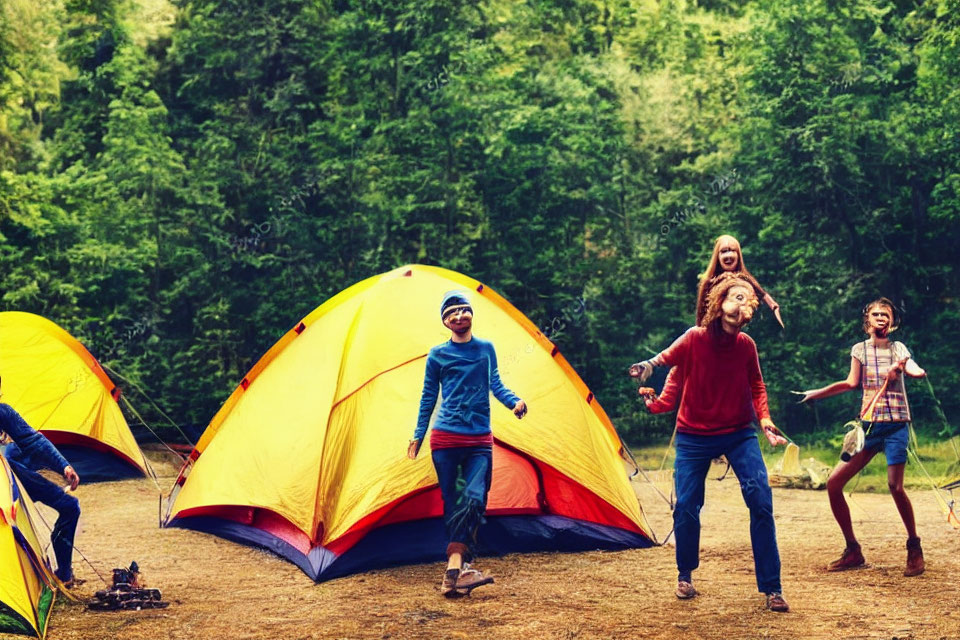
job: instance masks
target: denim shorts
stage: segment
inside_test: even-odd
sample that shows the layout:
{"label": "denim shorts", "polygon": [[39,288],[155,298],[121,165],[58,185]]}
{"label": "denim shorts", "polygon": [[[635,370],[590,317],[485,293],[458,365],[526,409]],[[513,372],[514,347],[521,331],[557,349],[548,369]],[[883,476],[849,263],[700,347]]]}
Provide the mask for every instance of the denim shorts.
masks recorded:
{"label": "denim shorts", "polygon": [[864,449],[878,451],[883,450],[886,457],[888,466],[906,463],[909,431],[907,422],[873,422],[870,427],[865,439]]}

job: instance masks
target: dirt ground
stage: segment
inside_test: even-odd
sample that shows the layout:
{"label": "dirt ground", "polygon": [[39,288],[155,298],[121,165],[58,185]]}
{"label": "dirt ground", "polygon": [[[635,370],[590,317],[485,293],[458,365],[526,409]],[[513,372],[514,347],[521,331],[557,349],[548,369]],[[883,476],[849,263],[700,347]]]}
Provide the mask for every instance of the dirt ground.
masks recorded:
{"label": "dirt ground", "polygon": [[[701,595],[690,602],[676,600],[673,545],[631,551],[516,555],[482,559],[477,565],[496,576],[496,584],[476,590],[471,597],[450,601],[438,595],[442,563],[386,569],[315,584],[295,566],[269,553],[204,534],[180,529],[159,530],[157,490],[151,481],[139,480],[83,485],[78,493],[83,509],[76,545],[106,580],[113,569],[137,560],[149,585],[161,589],[170,608],[135,612],[96,612],[59,597],[47,633],[50,640],[80,639],[405,638],[858,638],[960,638],[960,533],[946,525],[930,492],[914,491],[912,495],[928,565],[925,575],[903,578],[905,534],[890,496],[882,494],[855,494],[853,514],[869,567],[845,573],[828,573],[822,568],[842,550],[842,540],[823,491],[773,489],[786,596],[793,610],[785,615],[768,612],[756,590],[746,511],[733,475],[722,481],[708,480],[706,504],[702,514],[701,567],[693,576]],[[634,485],[657,537],[662,539],[670,529],[670,509],[643,479]],[[88,582],[75,590],[83,601],[103,586],[92,567],[79,558],[75,558],[76,573]],[[158,465],[165,489],[173,480],[173,465]]]}

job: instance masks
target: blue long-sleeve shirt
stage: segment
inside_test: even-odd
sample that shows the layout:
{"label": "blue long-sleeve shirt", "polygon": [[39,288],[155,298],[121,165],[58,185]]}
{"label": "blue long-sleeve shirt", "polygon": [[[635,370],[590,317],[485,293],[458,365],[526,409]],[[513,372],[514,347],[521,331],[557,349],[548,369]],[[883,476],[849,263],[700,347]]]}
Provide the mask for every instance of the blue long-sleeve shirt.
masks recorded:
{"label": "blue long-sleeve shirt", "polygon": [[492,343],[474,336],[469,342],[458,343],[451,340],[432,348],[427,357],[423,388],[417,426],[413,438],[423,440],[440,391],[442,391],[442,401],[433,429],[467,435],[482,435],[490,433],[490,392],[508,409],[513,409],[520,399],[503,384],[499,375],[496,355]]}
{"label": "blue long-sleeve shirt", "polygon": [[46,467],[58,473],[62,473],[69,463],[49,440],[26,423],[19,413],[8,404],[0,403],[0,431],[7,434],[13,442],[5,447],[3,451],[5,457],[10,461],[20,464],[29,469],[36,470]]}

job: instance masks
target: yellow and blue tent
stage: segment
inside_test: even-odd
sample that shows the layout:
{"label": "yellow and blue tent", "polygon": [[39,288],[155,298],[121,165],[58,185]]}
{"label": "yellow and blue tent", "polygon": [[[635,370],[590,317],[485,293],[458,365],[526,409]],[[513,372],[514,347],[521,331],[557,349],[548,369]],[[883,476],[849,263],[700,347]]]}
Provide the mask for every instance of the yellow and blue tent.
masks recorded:
{"label": "yellow and blue tent", "polygon": [[495,442],[493,480],[480,541],[484,553],[544,550],[625,549],[652,545],[651,534],[622,462],[620,437],[594,396],[555,347],[526,317],[492,289],[469,277],[440,268],[412,265],[366,279],[328,300],[286,333],[253,367],[212,420],[181,471],[172,491],[164,525],[195,529],[271,550],[293,562],[316,581],[389,565],[442,559],[445,542],[438,482],[427,450],[414,462],[404,455],[416,422],[428,350],[449,338],[437,311],[442,295],[453,288],[471,292],[476,335],[494,342],[503,382],[527,402],[531,410],[521,422],[497,402],[491,402],[491,421]]}
{"label": "yellow and blue tent", "polygon": [[83,481],[112,479],[146,474],[147,463],[119,407],[120,389],[114,385],[99,363],[82,344],[53,322],[37,315],[23,312],[0,312],[0,401],[10,404],[27,422],[53,442],[77,471]]}
{"label": "yellow and blue tent", "polygon": [[36,533],[34,524],[39,522],[35,507],[16,479],[6,460],[0,454],[0,632],[44,638],[51,608],[60,583],[55,577]]}

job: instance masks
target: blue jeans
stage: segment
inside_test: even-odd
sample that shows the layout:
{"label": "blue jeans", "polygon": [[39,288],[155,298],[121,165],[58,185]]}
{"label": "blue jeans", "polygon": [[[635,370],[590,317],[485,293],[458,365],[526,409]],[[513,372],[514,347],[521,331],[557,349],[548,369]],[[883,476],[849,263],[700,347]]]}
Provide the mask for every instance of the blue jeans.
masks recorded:
{"label": "blue jeans", "polygon": [[51,542],[57,562],[56,576],[62,581],[66,582],[72,578],[72,556],[74,539],[80,513],[79,501],[75,497],[64,492],[61,488],[38,473],[17,462],[10,460],[10,465],[26,492],[33,501],[45,504],[57,511],[59,515],[51,533]]}
{"label": "blue jeans", "polygon": [[677,567],[680,580],[691,581],[691,574],[699,565],[700,511],[704,502],[705,481],[712,459],[724,455],[730,463],[739,480],[743,497],[750,513],[750,530],[758,590],[763,593],[781,592],[780,563],[773,515],[772,496],[764,463],[754,428],[745,428],[730,434],[720,435],[694,435],[686,433],[676,433],[675,483],[677,502],[674,511]]}
{"label": "blue jeans", "polygon": [[[432,451],[432,457],[438,480],[444,507],[444,519],[448,540],[447,554],[459,550],[468,561],[471,554],[470,549],[476,545],[477,530],[484,521],[483,515],[485,511],[492,475],[492,449],[488,447],[460,447],[436,449]],[[458,490],[457,483],[461,476],[464,484],[462,490]],[[467,550],[461,549],[460,544]]]}

